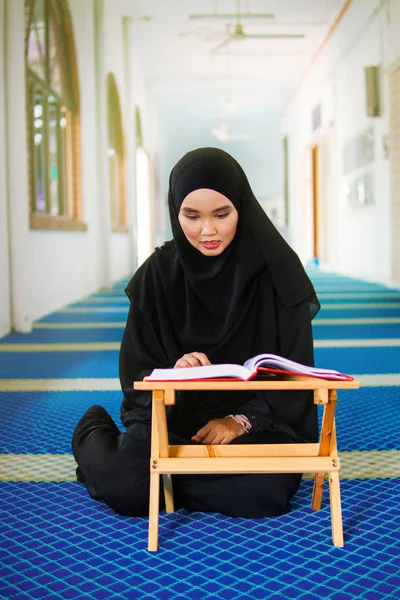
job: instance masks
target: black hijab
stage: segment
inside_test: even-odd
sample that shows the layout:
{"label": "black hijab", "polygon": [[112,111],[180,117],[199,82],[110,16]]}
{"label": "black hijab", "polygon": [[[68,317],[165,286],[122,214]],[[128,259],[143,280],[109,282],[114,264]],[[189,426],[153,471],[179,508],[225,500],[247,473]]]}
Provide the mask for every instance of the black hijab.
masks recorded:
{"label": "black hijab", "polygon": [[[308,301],[307,318],[313,319],[320,306],[313,287],[298,257],[275,228],[255,198],[245,174],[239,164],[226,152],[213,148],[201,148],[188,153],[175,165],[170,176],[168,200],[173,239],[157,249],[137,271],[127,286],[126,293],[140,310],[149,325],[153,339],[158,340],[158,363],[153,366],[171,367],[183,354],[196,351],[204,352],[212,363],[242,363],[250,357],[263,352],[285,353],[281,343],[282,333],[278,324],[282,308],[295,307]],[[233,241],[220,255],[213,257],[204,255],[189,243],[180,225],[178,218],[180,207],[185,197],[192,191],[201,188],[213,189],[223,194],[234,204],[239,216],[237,229]],[[235,394],[222,392],[211,396],[204,393],[198,394],[198,422],[205,424],[207,416],[225,415],[239,407],[246,394],[242,392]],[[286,407],[278,420],[298,423],[309,410],[309,400],[305,399],[290,416]],[[277,398],[271,404],[272,414],[278,414],[282,401]],[[312,342],[310,337],[310,353],[301,362],[312,361]],[[141,362],[150,365],[148,352]],[[191,401],[190,408],[194,415],[196,403]],[[232,400],[240,393],[242,400]],[[142,339],[143,351],[146,340]]]}
{"label": "black hijab", "polygon": [[[232,300],[234,305],[252,277],[262,269],[268,267],[276,290],[283,304],[287,306],[293,306],[305,298],[309,298],[311,319],[316,315],[320,306],[313,287],[298,257],[274,226],[256,199],[245,174],[240,165],[227,152],[214,148],[202,148],[187,153],[171,171],[168,201],[172,230],[178,253],[186,275],[197,295],[204,296],[204,283],[213,282],[214,290],[226,294],[232,299],[232,291],[224,289],[215,290],[216,279],[220,279],[228,271],[230,281],[236,284],[235,291],[239,293]],[[184,234],[178,220],[180,206],[188,193],[201,188],[207,188],[215,190],[226,196],[233,203],[239,214],[239,226],[234,240],[222,255],[211,257],[205,256],[191,246]]]}
{"label": "black hijab", "polygon": [[[168,200],[173,239],[173,252],[156,252],[159,278],[157,288],[161,283],[168,307],[165,317],[173,322],[188,346],[184,344],[186,353],[206,347],[214,347],[224,340],[238,321],[243,319],[243,311],[251,311],[254,297],[257,292],[257,278],[263,270],[269,272],[279,302],[285,306],[293,306],[308,298],[311,319],[316,315],[320,306],[313,287],[298,257],[274,226],[255,198],[243,169],[229,154],[217,148],[202,148],[187,153],[174,167],[170,176]],[[192,191],[201,188],[213,189],[228,197],[239,213],[238,227],[233,241],[223,253],[215,257],[205,256],[189,243],[180,225],[178,218],[180,207],[186,196]],[[135,276],[127,288],[127,295],[142,296],[142,305],[152,305],[160,319],[157,289],[142,290],[135,286]],[[265,313],[270,313],[269,307],[264,305]],[[139,271],[146,270],[146,264]]]}

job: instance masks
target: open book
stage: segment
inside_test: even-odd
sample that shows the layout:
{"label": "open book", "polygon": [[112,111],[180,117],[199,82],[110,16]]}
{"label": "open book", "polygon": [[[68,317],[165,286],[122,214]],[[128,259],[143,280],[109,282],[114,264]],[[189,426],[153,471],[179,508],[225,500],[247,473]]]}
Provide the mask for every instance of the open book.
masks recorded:
{"label": "open book", "polygon": [[353,377],[334,370],[307,366],[273,354],[261,354],[247,360],[244,365],[230,364],[215,364],[203,366],[180,368],[154,369],[150,375],[146,377],[146,381],[175,381],[192,380],[215,379],[232,379],[248,381],[256,377],[270,376],[281,377],[293,375],[340,381],[352,381]]}

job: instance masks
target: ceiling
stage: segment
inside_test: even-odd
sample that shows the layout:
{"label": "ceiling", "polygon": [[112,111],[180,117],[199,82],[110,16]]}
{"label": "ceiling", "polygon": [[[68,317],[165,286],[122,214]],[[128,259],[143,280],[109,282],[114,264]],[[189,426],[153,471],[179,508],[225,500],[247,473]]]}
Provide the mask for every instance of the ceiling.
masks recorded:
{"label": "ceiling", "polygon": [[[280,110],[290,97],[341,8],[345,0],[240,0],[119,0],[124,15],[131,17],[131,31],[132,51],[140,56],[141,68],[158,106],[165,110],[180,110],[186,116],[219,119],[247,118],[262,113]],[[190,18],[190,15],[238,13],[273,13],[274,18],[252,18],[245,15],[238,20],[246,34],[304,35],[298,38],[236,39],[218,49],[214,49],[228,39],[227,31],[233,32],[237,22],[236,17]]]}

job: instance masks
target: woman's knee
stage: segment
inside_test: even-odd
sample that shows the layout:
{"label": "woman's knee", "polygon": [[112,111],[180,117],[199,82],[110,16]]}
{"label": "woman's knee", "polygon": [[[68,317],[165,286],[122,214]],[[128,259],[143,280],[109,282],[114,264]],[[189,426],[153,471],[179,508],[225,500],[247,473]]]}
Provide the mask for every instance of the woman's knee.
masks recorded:
{"label": "woman's knee", "polygon": [[77,424],[73,433],[72,440],[72,450],[76,460],[78,460],[79,453],[84,444],[96,433],[100,434],[103,437],[107,437],[116,438],[120,433],[120,432],[113,420],[106,410],[101,405],[94,405],[86,410]]}

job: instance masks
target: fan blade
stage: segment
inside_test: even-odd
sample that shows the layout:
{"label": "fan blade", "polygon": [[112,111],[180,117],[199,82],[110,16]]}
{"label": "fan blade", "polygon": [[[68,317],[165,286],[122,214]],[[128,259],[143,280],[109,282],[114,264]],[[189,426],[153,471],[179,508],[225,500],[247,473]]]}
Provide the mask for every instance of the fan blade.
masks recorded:
{"label": "fan blade", "polygon": [[216,42],[226,37],[226,33],[209,30],[201,29],[202,30],[186,31],[179,32],[178,37],[192,37],[197,38],[204,41],[209,41]]}
{"label": "fan blade", "polygon": [[212,49],[211,52],[213,53],[230,44],[234,38],[230,37],[228,37],[220,44]]}
{"label": "fan blade", "polygon": [[246,34],[243,36],[247,38],[258,39],[300,39],[305,37],[305,34]]}
{"label": "fan blade", "polygon": [[217,19],[232,20],[257,19],[271,19],[275,18],[275,14],[269,13],[228,13],[230,14],[214,13],[209,14],[203,13],[205,14],[195,14],[189,15],[189,19],[193,20],[204,19]]}

